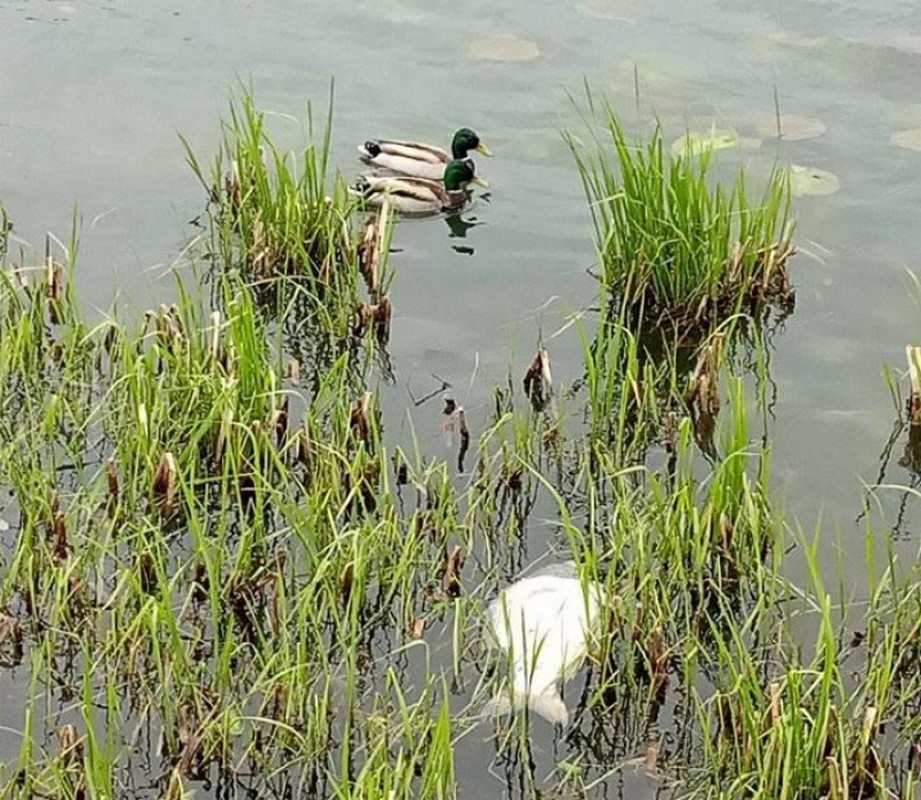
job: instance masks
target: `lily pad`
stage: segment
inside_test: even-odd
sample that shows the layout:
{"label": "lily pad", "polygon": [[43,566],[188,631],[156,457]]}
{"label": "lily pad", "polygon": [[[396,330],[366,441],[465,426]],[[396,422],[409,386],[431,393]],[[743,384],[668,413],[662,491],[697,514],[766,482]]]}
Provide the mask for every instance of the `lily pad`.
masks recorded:
{"label": "lily pad", "polygon": [[[785,114],[780,117],[781,138],[787,141],[807,140],[822,136],[826,131],[826,126],[821,120],[803,115],[795,114]],[[763,115],[756,118],[755,125],[758,134],[765,138],[773,138],[778,136],[776,115]]]}
{"label": "lily pad", "polygon": [[892,134],[890,141],[897,146],[906,149],[917,151],[921,151],[921,128],[917,128],[896,132]]}
{"label": "lily pad", "polygon": [[477,39],[471,42],[468,47],[468,52],[471,57],[482,60],[503,61],[527,61],[535,59],[540,55],[540,50],[536,42],[508,33],[499,33]]}
{"label": "lily pad", "polygon": [[712,128],[708,133],[690,132],[675,140],[670,147],[673,156],[689,157],[699,155],[705,152],[741,146],[742,140],[738,133],[732,129],[720,129]]}
{"label": "lily pad", "polygon": [[789,171],[791,193],[795,196],[820,196],[833,194],[839,190],[840,182],[836,175],[829,171],[813,167],[793,165]]}

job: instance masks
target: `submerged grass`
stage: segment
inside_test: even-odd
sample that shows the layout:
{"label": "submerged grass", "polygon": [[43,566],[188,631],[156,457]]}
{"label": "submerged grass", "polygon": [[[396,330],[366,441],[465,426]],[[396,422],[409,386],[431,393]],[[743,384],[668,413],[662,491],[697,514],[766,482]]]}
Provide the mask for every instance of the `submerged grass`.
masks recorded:
{"label": "submerged grass", "polygon": [[[35,267],[6,264],[0,284],[0,485],[9,490],[0,507],[9,529],[0,535],[0,678],[21,691],[18,755],[0,764],[0,798],[145,796],[178,800],[190,793],[440,800],[475,794],[603,796],[617,792],[635,765],[677,797],[822,798],[917,797],[921,731],[921,575],[866,533],[868,597],[857,612],[831,600],[817,546],[787,525],[770,495],[771,448],[750,420],[754,392],[724,355],[725,325],[702,342],[693,365],[679,361],[674,345],[654,359],[632,325],[625,286],[641,310],[680,319],[653,291],[693,296],[688,319],[702,326],[724,310],[717,269],[698,285],[690,276],[690,260],[742,240],[738,286],[767,286],[755,245],[788,229],[757,214],[729,225],[716,213],[744,207],[745,194],[705,200],[706,165],[671,176],[659,139],[636,168],[631,188],[599,184],[610,214],[641,214],[624,200],[663,193],[658,206],[625,222],[648,227],[650,239],[616,240],[620,259],[636,245],[649,275],[605,280],[622,305],[592,332],[582,331],[583,376],[577,388],[553,385],[548,352],[541,347],[525,379],[496,390],[490,418],[473,441],[461,408],[449,414],[462,442],[458,470],[418,446],[410,452],[393,447],[366,351],[342,346],[301,372],[289,323],[303,298],[329,332],[354,323],[358,249],[344,225],[347,206],[325,201],[328,141],[296,163],[270,146],[261,116],[247,97],[234,110],[213,176],[212,235],[219,270],[209,299],[194,280],[177,281],[176,302],[136,316],[125,310],[94,320],[82,310],[74,289],[76,240]],[[481,719],[484,701],[500,686],[506,660],[490,653],[482,611],[499,587],[518,577],[548,547],[601,587],[604,604],[585,670],[565,690],[574,723],[549,748],[543,724],[523,713],[508,720]],[[387,214],[361,247],[371,307],[386,301]],[[264,313],[264,285],[277,279],[298,287],[278,303],[278,319]],[[784,576],[790,547],[801,553],[810,583],[798,587]],[[720,234],[710,243],[672,240],[706,221]],[[696,198],[701,207],[681,223],[671,197]],[[656,271],[656,251],[682,271],[673,284]],[[846,635],[846,625],[862,627],[860,641]],[[768,355],[755,353],[761,379]]]}
{"label": "submerged grass", "polygon": [[[264,325],[250,285],[226,275],[214,307],[180,283],[175,304],[126,322],[115,315],[90,325],[78,307],[69,258],[60,268],[25,270],[25,285],[6,270],[0,298],[0,478],[13,494],[2,513],[12,526],[0,547],[0,657],[30,676],[19,757],[0,774],[1,796],[120,796],[139,771],[155,777],[133,794],[178,797],[209,779],[242,790],[340,797],[452,798],[474,778],[458,766],[495,758],[508,768],[509,792],[530,794],[547,789],[534,720],[515,717],[487,746],[488,728],[476,716],[496,685],[479,622],[487,596],[531,562],[532,510],[556,502],[552,541],[603,587],[608,601],[581,695],[566,694],[576,720],[568,734],[573,762],[558,778],[590,794],[637,753],[685,794],[727,797],[810,796],[879,796],[914,779],[903,754],[917,730],[920,683],[909,662],[917,655],[918,576],[892,569],[876,581],[868,614],[863,690],[854,696],[844,670],[845,657],[814,553],[815,588],[795,590],[781,578],[779,555],[791,538],[769,500],[770,449],[752,441],[742,381],[727,377],[710,459],[701,459],[690,414],[675,410],[674,459],[647,461],[650,395],[630,387],[643,382],[628,332],[586,350],[588,417],[574,427],[566,405],[577,400],[557,387],[552,402],[540,410],[513,384],[497,394],[493,421],[472,446],[476,463],[468,482],[457,482],[444,462],[389,449],[375,392],[356,392],[349,353],[342,354],[309,391],[287,370],[283,336]],[[794,603],[823,620],[815,655],[790,634],[785,612]],[[657,727],[680,716],[680,745],[665,755]],[[891,743],[882,735],[884,721],[899,730]]]}
{"label": "submerged grass", "polygon": [[572,133],[567,135],[590,204],[605,298],[615,307],[627,309],[637,322],[644,318],[653,327],[664,322],[684,334],[711,329],[735,313],[756,311],[766,304],[790,305],[794,299],[785,264],[793,252],[789,186],[784,170],[773,170],[760,197],[751,198],[744,171],[740,168],[728,188],[713,180],[711,151],[705,150],[696,158],[671,154],[657,125],[649,141],[633,143],[628,138],[614,109],[606,102],[597,111],[589,95],[590,125],[600,125],[603,132],[592,147],[583,147]]}

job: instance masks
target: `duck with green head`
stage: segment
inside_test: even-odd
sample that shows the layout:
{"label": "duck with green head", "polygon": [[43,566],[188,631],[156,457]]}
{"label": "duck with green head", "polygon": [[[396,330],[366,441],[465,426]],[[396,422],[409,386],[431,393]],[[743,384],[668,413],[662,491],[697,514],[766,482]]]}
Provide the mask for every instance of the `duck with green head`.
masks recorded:
{"label": "duck with green head", "polygon": [[490,157],[492,153],[471,128],[463,127],[454,134],[451,147],[451,154],[439,147],[423,143],[396,140],[380,139],[369,140],[358,148],[362,159],[365,163],[400,174],[432,180],[442,180],[448,163],[453,160],[464,160],[472,150]]}
{"label": "duck with green head", "polygon": [[466,189],[471,182],[484,186],[489,185],[476,175],[473,160],[469,159],[454,159],[444,168],[444,182],[409,176],[385,176],[369,175],[363,176],[351,191],[359,195],[367,206],[380,207],[386,199],[396,211],[409,215],[427,215],[456,210],[462,207],[467,199]]}

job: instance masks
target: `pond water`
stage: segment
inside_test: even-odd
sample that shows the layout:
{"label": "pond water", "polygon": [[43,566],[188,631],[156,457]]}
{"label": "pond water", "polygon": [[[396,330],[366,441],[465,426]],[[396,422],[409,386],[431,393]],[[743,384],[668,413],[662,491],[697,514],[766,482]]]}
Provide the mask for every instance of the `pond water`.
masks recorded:
{"label": "pond water", "polygon": [[[917,142],[903,132],[921,128],[921,104],[914,90],[921,61],[921,5],[911,0],[826,1],[784,0],[570,0],[560,3],[396,0],[297,3],[290,0],[93,1],[0,0],[0,194],[23,239],[39,246],[46,228],[66,239],[75,203],[84,221],[78,272],[83,298],[104,309],[116,298],[142,307],[170,298],[174,284],[163,275],[191,232],[188,222],[202,211],[202,190],[185,165],[177,133],[185,135],[199,154],[213,153],[229,90],[242,80],[254,86],[259,106],[279,112],[273,128],[292,146],[301,141],[300,128],[287,117],[304,118],[308,99],[323,110],[331,78],[335,79],[334,161],[345,174],[358,173],[354,146],[371,136],[409,136],[446,144],[459,125],[474,126],[496,155],[477,163],[492,190],[463,215],[470,224],[460,237],[440,220],[404,223],[395,232],[392,357],[396,381],[387,391],[385,409],[392,429],[406,432],[408,398],[438,388],[433,374],[451,382],[474,431],[487,420],[491,387],[523,373],[540,337],[547,340],[557,378],[566,383],[578,376],[581,354],[572,331],[556,336],[569,314],[593,304],[591,225],[577,173],[560,132],[582,126],[566,94],[579,94],[583,80],[635,116],[635,75],[640,86],[640,120],[658,115],[672,136],[717,125],[764,139],[759,149],[741,151],[756,179],[776,160],[832,171],[841,183],[835,195],[797,198],[796,312],[774,340],[772,374],[778,389],[771,426],[776,496],[807,530],[822,519],[826,552],[862,561],[861,483],[875,483],[895,415],[881,372],[885,362],[903,370],[905,345],[921,338],[921,313],[909,290],[920,252],[921,152],[896,145]],[[782,113],[818,119],[825,132],[814,138],[769,139],[776,91]],[[438,402],[413,410],[414,431],[436,453],[442,448]],[[900,526],[905,552],[917,552],[917,513],[909,508]],[[0,726],[16,727],[17,714],[9,715],[8,682],[0,676]],[[884,481],[908,483],[897,446]],[[900,494],[883,492],[883,517],[894,525]],[[458,770],[481,769],[465,756]]]}

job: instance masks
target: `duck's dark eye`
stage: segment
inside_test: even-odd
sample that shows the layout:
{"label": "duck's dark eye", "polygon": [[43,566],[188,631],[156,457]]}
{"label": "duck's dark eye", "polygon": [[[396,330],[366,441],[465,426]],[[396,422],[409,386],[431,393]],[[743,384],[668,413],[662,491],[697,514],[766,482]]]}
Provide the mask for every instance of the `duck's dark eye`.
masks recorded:
{"label": "duck's dark eye", "polygon": [[380,154],[381,150],[379,143],[373,140],[365,141],[364,148],[370,157],[375,157]]}

